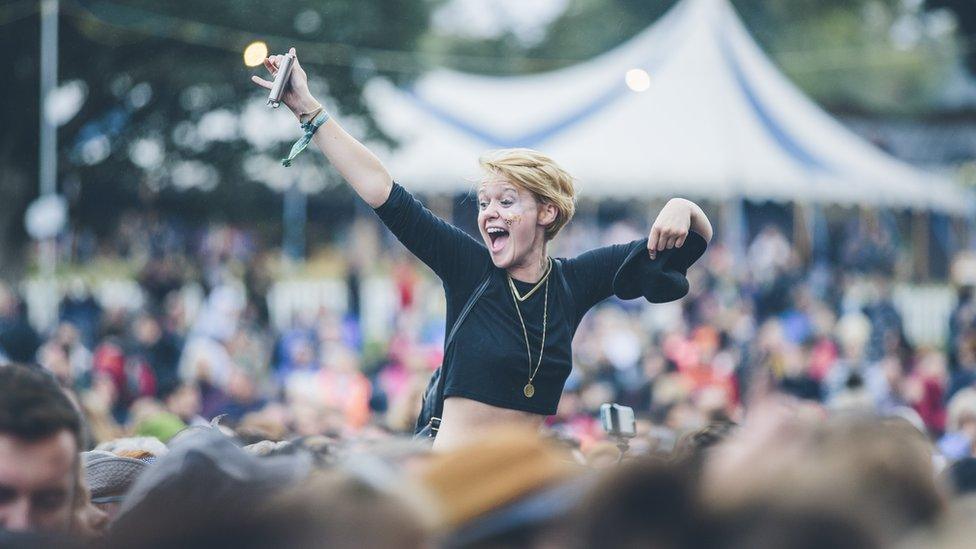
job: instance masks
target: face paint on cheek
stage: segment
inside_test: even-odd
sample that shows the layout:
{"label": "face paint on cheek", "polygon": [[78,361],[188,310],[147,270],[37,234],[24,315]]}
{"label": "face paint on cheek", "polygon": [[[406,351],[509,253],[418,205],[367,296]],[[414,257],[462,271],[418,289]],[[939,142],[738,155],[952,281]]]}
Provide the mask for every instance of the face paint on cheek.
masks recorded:
{"label": "face paint on cheek", "polygon": [[521,214],[507,214],[504,220],[505,224],[510,227],[514,224],[521,222],[522,218]]}

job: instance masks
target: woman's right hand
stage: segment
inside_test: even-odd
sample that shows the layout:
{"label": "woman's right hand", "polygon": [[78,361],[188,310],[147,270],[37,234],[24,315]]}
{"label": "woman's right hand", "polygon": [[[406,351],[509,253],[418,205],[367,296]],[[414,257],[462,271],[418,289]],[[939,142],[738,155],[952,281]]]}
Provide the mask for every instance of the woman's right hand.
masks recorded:
{"label": "woman's right hand", "polygon": [[[297,55],[290,74],[289,83],[282,96],[282,101],[299,120],[300,115],[314,110],[320,105],[312,96],[308,87],[308,77],[298,61]],[[272,82],[255,75],[251,77],[252,82],[268,90],[273,87],[273,79],[276,74],[284,56],[280,55],[272,55],[264,60],[264,65],[272,78]],[[288,53],[295,55],[296,51],[293,46]]]}

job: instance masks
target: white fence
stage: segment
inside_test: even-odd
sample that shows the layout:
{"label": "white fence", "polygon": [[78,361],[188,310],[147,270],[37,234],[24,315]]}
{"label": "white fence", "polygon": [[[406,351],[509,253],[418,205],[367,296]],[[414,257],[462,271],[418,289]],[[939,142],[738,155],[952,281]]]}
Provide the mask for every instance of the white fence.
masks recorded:
{"label": "white fence", "polygon": [[[335,278],[281,280],[273,284],[266,297],[272,326],[276,329],[282,329],[292,324],[295,320],[315,318],[322,309],[342,313],[348,309],[348,297],[345,281]],[[898,285],[893,290],[893,302],[902,316],[907,337],[915,345],[939,347],[945,343],[948,331],[948,320],[956,301],[955,291],[949,285]],[[364,279],[361,288],[363,327],[366,336],[381,340],[391,335],[394,328],[391,322],[395,307],[396,293],[392,280],[387,277],[376,276]],[[56,319],[58,302],[68,289],[65,283],[32,279],[24,282],[22,290],[29,307],[31,324],[43,331],[52,326]],[[97,300],[107,308],[123,308],[134,312],[146,302],[142,290],[134,280],[123,278],[98,280],[93,286],[92,291]],[[190,286],[181,291],[186,311],[192,315],[199,309],[204,297],[200,287]],[[420,305],[434,311],[443,311],[443,297]],[[435,287],[418,290],[418,296],[442,295]]]}
{"label": "white fence", "polygon": [[904,285],[893,288],[893,301],[902,318],[906,335],[910,342],[917,346],[942,347],[947,341],[950,315],[957,302],[956,294],[952,287],[947,285]]}

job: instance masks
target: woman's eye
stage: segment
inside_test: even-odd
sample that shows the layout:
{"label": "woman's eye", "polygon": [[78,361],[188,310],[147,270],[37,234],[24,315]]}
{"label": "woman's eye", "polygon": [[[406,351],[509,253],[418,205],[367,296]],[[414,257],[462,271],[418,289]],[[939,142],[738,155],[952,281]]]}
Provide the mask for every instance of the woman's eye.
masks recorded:
{"label": "woman's eye", "polygon": [[483,209],[487,208],[488,205],[487,202],[481,201],[478,204],[479,209]]}
{"label": "woman's eye", "polygon": [[501,203],[504,206],[511,206],[514,202],[514,201],[506,199],[507,200],[502,200]]}

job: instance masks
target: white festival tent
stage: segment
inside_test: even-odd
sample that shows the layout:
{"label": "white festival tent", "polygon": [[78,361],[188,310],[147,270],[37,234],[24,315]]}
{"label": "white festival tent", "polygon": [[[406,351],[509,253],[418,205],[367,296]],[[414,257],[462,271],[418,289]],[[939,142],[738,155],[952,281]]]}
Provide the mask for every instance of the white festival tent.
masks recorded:
{"label": "white festival tent", "polygon": [[[918,170],[890,156],[845,128],[810,100],[779,72],[750,36],[728,0],[683,0],[652,26],[620,46],[589,61],[548,73],[510,77],[482,76],[436,69],[406,88],[397,88],[385,79],[375,79],[367,85],[366,98],[380,126],[399,142],[399,147],[380,153],[396,179],[415,192],[468,192],[478,175],[477,158],[488,149],[515,147],[537,148],[554,158],[577,178],[581,197],[650,198],[676,195],[721,200],[737,198],[906,208],[964,215],[974,212],[973,194],[943,176]],[[643,70],[631,84],[637,92],[625,82],[624,75],[633,69]]]}

